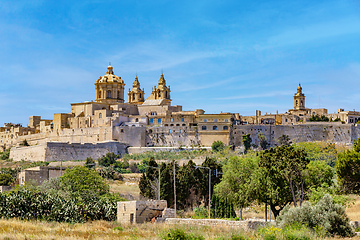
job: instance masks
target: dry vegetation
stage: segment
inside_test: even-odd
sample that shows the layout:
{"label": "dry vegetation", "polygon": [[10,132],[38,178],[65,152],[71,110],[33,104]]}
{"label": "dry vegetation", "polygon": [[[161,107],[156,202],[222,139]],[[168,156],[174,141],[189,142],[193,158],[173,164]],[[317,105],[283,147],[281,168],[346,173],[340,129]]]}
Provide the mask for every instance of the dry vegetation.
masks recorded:
{"label": "dry vegetation", "polygon": [[352,195],[352,197],[354,200],[354,204],[349,204],[351,205],[347,207],[346,211],[349,217],[352,221],[360,221],[360,196]]}
{"label": "dry vegetation", "polygon": [[[81,224],[70,224],[50,222],[28,221],[21,221],[12,219],[10,220],[0,220],[0,238],[5,239],[85,239],[161,239],[161,235],[169,229],[176,227],[163,224],[151,224],[153,223],[134,225],[121,225],[115,222],[97,221]],[[214,239],[220,237],[228,237],[233,234],[240,233],[243,235],[247,235],[250,237],[254,237],[253,233],[245,233],[236,229],[223,226],[214,227],[198,226],[180,226],[185,232],[189,232],[201,235],[205,237],[205,239]]]}

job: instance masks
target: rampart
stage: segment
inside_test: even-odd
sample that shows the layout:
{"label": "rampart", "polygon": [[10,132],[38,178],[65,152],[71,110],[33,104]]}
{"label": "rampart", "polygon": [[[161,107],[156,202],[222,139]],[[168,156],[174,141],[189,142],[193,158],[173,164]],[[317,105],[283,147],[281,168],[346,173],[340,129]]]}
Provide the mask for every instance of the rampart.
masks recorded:
{"label": "rampart", "polygon": [[249,133],[253,144],[258,145],[259,143],[257,136],[259,132],[263,133],[272,147],[276,144],[276,140],[283,135],[288,135],[292,142],[304,142],[319,141],[343,144],[351,144],[353,140],[358,139],[360,135],[360,126],[350,125],[351,124],[331,123],[307,123],[309,124],[289,125],[236,125],[233,134],[233,144],[236,146],[242,146],[242,136]]}
{"label": "rampart", "polygon": [[94,159],[100,158],[110,152],[114,152],[116,154],[123,155],[126,151],[126,145],[122,143],[116,142],[103,142],[94,144],[90,143],[83,143],[85,144],[77,143],[49,142],[33,146],[25,147],[12,147],[10,153],[10,157],[15,161],[27,160],[28,161],[57,161],[80,160],[84,160],[88,157],[92,157]]}

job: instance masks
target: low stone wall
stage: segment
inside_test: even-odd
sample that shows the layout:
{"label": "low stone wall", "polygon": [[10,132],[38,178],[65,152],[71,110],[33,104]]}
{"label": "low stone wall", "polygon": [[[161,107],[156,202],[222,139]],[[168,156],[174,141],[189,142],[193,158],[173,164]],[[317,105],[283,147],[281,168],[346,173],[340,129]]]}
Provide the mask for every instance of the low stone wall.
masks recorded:
{"label": "low stone wall", "polygon": [[[174,218],[166,218],[164,223],[171,224],[178,224],[195,225],[216,226],[222,226],[237,227],[241,228],[245,230],[252,230],[256,229],[261,226],[263,226],[267,223],[263,220],[252,220],[236,221],[232,221],[217,219],[196,219]],[[274,221],[272,221],[271,224],[274,224]]]}
{"label": "low stone wall", "polygon": [[112,152],[116,154],[123,155],[126,151],[126,145],[119,142],[112,141],[108,142],[103,142],[94,144],[92,143],[83,143],[85,144],[77,143],[50,142],[38,145],[25,147],[24,146],[16,147],[11,148],[10,157],[15,161],[27,160],[28,161],[59,161],[80,160],[84,160],[88,157],[95,159],[102,157],[108,153]]}

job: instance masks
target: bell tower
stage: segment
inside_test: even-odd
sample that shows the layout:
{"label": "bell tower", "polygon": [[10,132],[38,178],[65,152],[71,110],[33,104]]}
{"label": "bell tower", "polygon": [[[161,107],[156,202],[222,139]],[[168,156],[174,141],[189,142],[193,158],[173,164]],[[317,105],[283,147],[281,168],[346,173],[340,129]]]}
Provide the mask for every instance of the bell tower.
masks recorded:
{"label": "bell tower", "polygon": [[144,90],[145,89],[141,90],[139,80],[138,82],[138,77],[136,76],[134,81],[133,84],[133,89],[132,87],[131,91],[129,87],[128,97],[128,101],[129,103],[138,104],[142,104],[144,101]]}
{"label": "bell tower", "polygon": [[171,105],[170,92],[170,86],[166,86],[166,81],[163,74],[161,74],[158,84],[158,86],[154,86],[154,88],[151,94],[147,99],[152,100],[164,100],[164,103],[167,105]]}
{"label": "bell tower", "polygon": [[294,98],[294,110],[305,110],[305,96],[302,92],[302,88],[299,82],[299,86],[297,88],[297,93],[295,93]]}
{"label": "bell tower", "polygon": [[107,72],[104,76],[100,76],[97,80],[95,84],[96,96],[95,100],[96,102],[113,104],[120,103],[124,103],[124,86],[125,86],[124,82],[121,78],[121,77],[116,76],[113,71],[113,68],[110,64],[107,68]]}

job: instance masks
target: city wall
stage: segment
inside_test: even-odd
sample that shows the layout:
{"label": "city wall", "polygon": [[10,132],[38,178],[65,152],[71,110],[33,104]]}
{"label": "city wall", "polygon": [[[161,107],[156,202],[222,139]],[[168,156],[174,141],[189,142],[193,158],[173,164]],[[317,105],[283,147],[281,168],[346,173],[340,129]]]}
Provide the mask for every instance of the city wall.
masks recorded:
{"label": "city wall", "polygon": [[289,125],[236,125],[233,134],[232,141],[235,146],[242,146],[242,136],[249,133],[253,144],[259,145],[257,134],[261,131],[267,139],[268,143],[272,146],[276,145],[276,140],[283,135],[288,135],[290,139],[293,143],[298,142],[304,142],[319,141],[343,144],[351,144],[353,140],[358,139],[360,135],[360,126],[350,125],[351,124],[331,123],[313,123],[309,124]]}
{"label": "city wall", "polygon": [[117,142],[103,142],[94,144],[90,143],[83,143],[85,144],[77,143],[49,142],[33,146],[25,147],[24,146],[16,147],[11,148],[10,157],[15,161],[19,161],[23,160],[30,161],[59,161],[80,160],[84,160],[88,157],[92,157],[94,159],[100,158],[110,152],[114,152],[116,154],[123,155],[126,151],[126,145],[122,143]]}

